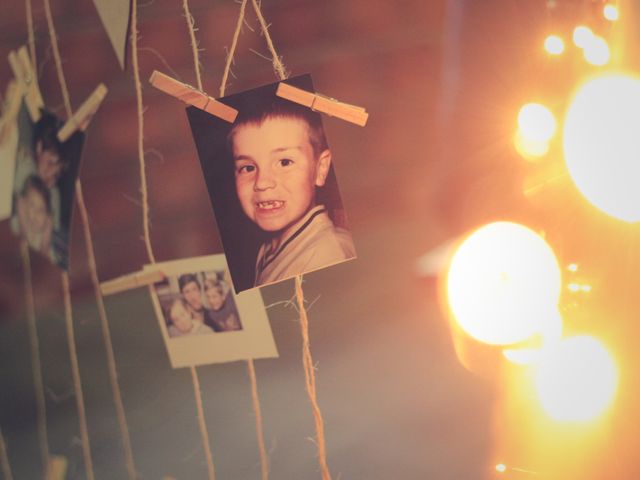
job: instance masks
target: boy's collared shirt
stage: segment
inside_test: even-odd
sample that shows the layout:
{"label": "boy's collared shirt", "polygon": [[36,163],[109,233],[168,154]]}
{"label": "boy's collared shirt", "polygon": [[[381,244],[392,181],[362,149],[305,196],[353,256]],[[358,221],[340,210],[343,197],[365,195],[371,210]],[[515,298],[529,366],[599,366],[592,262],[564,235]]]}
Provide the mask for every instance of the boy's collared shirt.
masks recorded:
{"label": "boy's collared shirt", "polygon": [[346,230],[334,226],[323,205],[319,205],[310,210],[297,224],[292,234],[282,240],[279,246],[275,251],[271,251],[271,243],[263,244],[259,250],[256,265],[256,274],[254,286],[259,286],[287,279],[291,277],[330,266],[356,257],[355,248],[350,233]]}

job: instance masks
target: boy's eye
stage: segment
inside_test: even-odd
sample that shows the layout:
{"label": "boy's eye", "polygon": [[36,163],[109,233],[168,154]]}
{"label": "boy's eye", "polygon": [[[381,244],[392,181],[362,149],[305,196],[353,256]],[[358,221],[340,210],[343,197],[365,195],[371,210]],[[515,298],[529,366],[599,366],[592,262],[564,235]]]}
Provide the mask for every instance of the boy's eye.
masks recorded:
{"label": "boy's eye", "polygon": [[288,166],[292,165],[294,163],[293,160],[286,158],[282,159],[280,159],[280,165],[285,167]]}
{"label": "boy's eye", "polygon": [[237,168],[237,173],[240,174],[244,174],[254,172],[256,168],[255,165],[248,164],[246,165],[242,165]]}

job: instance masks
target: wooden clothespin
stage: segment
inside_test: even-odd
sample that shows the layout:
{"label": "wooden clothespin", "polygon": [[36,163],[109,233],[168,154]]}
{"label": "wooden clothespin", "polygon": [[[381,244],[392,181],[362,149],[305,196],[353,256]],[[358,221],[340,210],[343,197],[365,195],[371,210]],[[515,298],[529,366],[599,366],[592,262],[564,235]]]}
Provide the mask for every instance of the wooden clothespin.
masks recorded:
{"label": "wooden clothespin", "polygon": [[10,52],[8,58],[11,68],[16,79],[21,85],[24,92],[26,105],[32,122],[37,122],[41,116],[41,111],[44,107],[44,102],[40,91],[38,87],[37,78],[31,64],[26,46],[22,46],[17,52],[13,51]]}
{"label": "wooden clothespin", "polygon": [[313,110],[327,114],[350,122],[360,126],[365,126],[368,118],[368,114],[364,108],[343,103],[335,99],[301,89],[282,82],[281,81],[276,91],[276,95],[280,97],[308,107]]}
{"label": "wooden clothespin", "polygon": [[73,115],[63,126],[58,132],[57,135],[58,140],[63,143],[70,138],[73,133],[77,130],[84,131],[87,127],[106,95],[108,91],[105,85],[101,83]]}
{"label": "wooden clothespin", "polygon": [[230,123],[234,122],[237,116],[238,112],[234,109],[189,85],[174,79],[158,71],[154,71],[149,80],[152,86],[188,104],[196,107],[222,119]]}
{"label": "wooden clothespin", "polygon": [[150,285],[162,281],[165,277],[164,273],[160,271],[155,270],[151,271],[140,271],[125,275],[112,280],[107,281],[100,284],[101,293],[105,296],[144,286]]}

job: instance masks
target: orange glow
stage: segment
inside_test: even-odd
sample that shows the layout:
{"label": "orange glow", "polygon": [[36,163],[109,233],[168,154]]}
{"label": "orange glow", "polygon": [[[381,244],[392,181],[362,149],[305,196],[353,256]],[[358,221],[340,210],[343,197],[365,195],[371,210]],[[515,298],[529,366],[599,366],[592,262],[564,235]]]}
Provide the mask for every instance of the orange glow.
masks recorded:
{"label": "orange glow", "polygon": [[593,420],[611,404],[617,390],[618,378],[617,370],[612,358],[603,345],[591,336],[578,336],[563,340],[554,348],[546,352],[537,369],[535,381],[538,396],[546,413],[555,420],[571,422],[583,422]]}
{"label": "orange glow", "polygon": [[527,140],[519,129],[514,136],[514,147],[519,154],[526,159],[537,159],[546,155],[550,147],[549,141],[543,141]]}
{"label": "orange glow", "polygon": [[578,26],[574,29],[573,36],[573,41],[576,46],[580,48],[585,48],[585,47],[593,37],[593,33],[590,28],[582,25]]}
{"label": "orange glow", "polygon": [[566,115],[564,127],[564,157],[569,172],[576,186],[589,202],[609,215],[627,222],[640,222],[640,137],[636,128],[640,123],[640,80],[629,76],[617,74],[597,77],[583,85],[574,97]]}
{"label": "orange glow", "polygon": [[547,52],[552,55],[559,55],[563,53],[565,48],[563,40],[559,36],[555,35],[549,35],[544,42],[544,47]]}
{"label": "orange glow", "polygon": [[609,3],[604,5],[603,12],[603,17],[610,21],[615,21],[619,19],[619,11],[617,6]]}
{"label": "orange glow", "polygon": [[468,335],[481,342],[494,345],[508,345],[521,342],[549,328],[546,321],[557,307],[561,284],[559,267],[553,251],[539,235],[525,226],[508,222],[496,222],[479,228],[463,241],[454,254],[448,271],[447,284],[448,302],[455,320]]}
{"label": "orange glow", "polygon": [[590,64],[596,66],[602,66],[607,64],[610,59],[610,51],[607,42],[601,37],[594,36],[584,45],[583,53],[585,60]]}

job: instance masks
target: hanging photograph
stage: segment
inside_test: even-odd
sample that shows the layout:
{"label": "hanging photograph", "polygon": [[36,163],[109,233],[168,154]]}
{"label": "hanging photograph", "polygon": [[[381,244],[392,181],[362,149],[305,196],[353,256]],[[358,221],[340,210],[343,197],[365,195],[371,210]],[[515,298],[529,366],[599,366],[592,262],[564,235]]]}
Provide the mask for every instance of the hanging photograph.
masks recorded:
{"label": "hanging photograph", "polygon": [[69,245],[71,218],[75,193],[75,184],[78,174],[84,137],[84,133],[76,132],[65,142],[60,142],[57,137],[58,130],[63,126],[63,122],[50,112],[42,111],[39,121],[32,122],[24,102],[11,125],[3,126],[10,130],[9,143],[0,147],[0,165],[14,165],[11,193],[11,229],[15,234],[25,238],[31,248],[50,259],[54,264],[65,270],[68,269]]}
{"label": "hanging photograph", "polygon": [[165,275],[164,280],[150,286],[151,296],[172,367],[176,368],[254,358],[277,357],[277,352],[260,292],[258,290],[235,297],[230,284],[228,271],[224,254],[146,265],[144,271],[159,270]]}
{"label": "hanging photograph", "polygon": [[[236,121],[232,124],[194,107],[186,109],[236,292],[277,282],[355,258],[356,254],[337,184],[332,153],[327,142],[320,114],[309,108],[276,96],[278,82],[219,99],[239,112]],[[286,80],[288,84],[313,92],[312,77],[306,75]]]}

